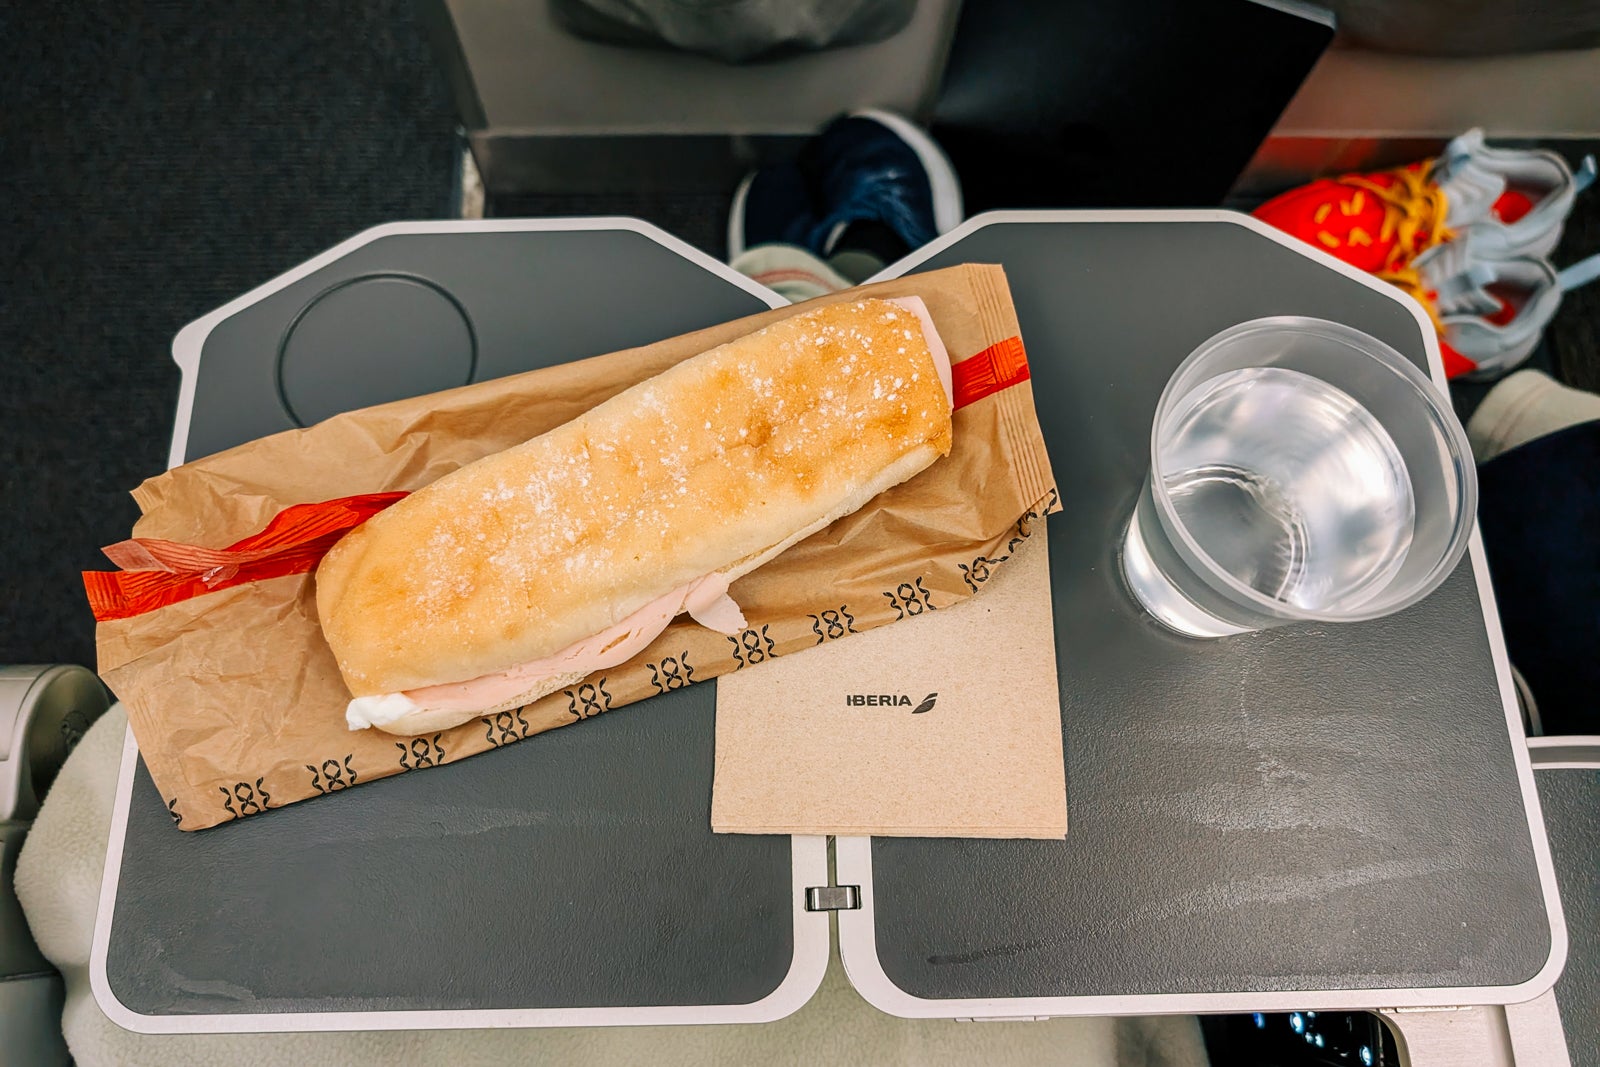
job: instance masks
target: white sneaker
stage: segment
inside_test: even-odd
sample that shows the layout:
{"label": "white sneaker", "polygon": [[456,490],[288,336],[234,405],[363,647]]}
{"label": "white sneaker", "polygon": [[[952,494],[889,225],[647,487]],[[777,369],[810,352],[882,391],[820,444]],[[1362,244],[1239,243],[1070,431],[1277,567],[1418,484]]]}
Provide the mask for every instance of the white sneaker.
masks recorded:
{"label": "white sneaker", "polygon": [[1452,140],[1435,163],[1429,177],[1444,192],[1447,202],[1446,227],[1457,232],[1474,231],[1479,252],[1486,257],[1547,256],[1556,246],[1575,197],[1595,179],[1595,157],[1587,156],[1575,175],[1563,157],[1549,150],[1495,149],[1485,143],[1483,131],[1475,128]]}
{"label": "white sneaker", "polygon": [[1421,279],[1421,298],[1434,314],[1449,376],[1479,380],[1498,377],[1528,358],[1537,346],[1545,328],[1561,304],[1562,291],[1556,272],[1545,259],[1528,256],[1494,258],[1484,254],[1474,233],[1427,251],[1412,263]]}

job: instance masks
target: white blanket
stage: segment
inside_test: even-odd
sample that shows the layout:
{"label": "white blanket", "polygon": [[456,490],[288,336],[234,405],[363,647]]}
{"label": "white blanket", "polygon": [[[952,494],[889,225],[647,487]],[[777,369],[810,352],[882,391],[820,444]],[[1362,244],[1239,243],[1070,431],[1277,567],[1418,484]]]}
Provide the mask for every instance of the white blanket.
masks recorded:
{"label": "white blanket", "polygon": [[808,1064],[1009,1065],[1070,1064],[1079,1067],[1201,1067],[1206,1061],[1197,1023],[1192,1017],[1051,1020],[1046,1022],[970,1024],[896,1019],[873,1010],[850,988],[836,957],[817,995],[795,1015],[772,1024],[692,1027],[634,1027],[527,1030],[146,1036],[122,1030],[103,1016],[91,994],[87,967],[126,718],[118,705],[87,733],[56,780],[20,856],[15,885],[36,940],[67,981],[64,1033],[76,1062],[84,1067],[179,1067],[218,1064],[296,1067],[309,1063],[366,1067],[370,1064],[651,1064],[655,1067],[714,1064]]}

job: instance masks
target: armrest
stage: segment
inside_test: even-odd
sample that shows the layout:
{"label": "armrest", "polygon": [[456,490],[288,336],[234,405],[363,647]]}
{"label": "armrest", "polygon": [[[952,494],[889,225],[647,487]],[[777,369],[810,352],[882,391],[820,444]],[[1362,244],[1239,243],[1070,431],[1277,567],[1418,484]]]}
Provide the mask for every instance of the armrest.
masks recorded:
{"label": "armrest", "polygon": [[[17,859],[30,824],[18,822],[0,822],[0,983],[28,976],[54,974],[54,969],[40,953],[31,936],[14,890],[14,877]],[[9,1033],[11,1028],[0,1024],[0,1030]]]}
{"label": "armrest", "polygon": [[51,1065],[71,1062],[62,1034],[61,1015],[64,1003],[64,986],[60,976],[40,953],[31,936],[14,891],[15,864],[30,823],[0,821],[0,1034],[4,1034],[5,1055],[20,1063]]}
{"label": "armrest", "polygon": [[0,667],[0,1029],[8,1062],[51,1065],[71,1062],[62,1034],[63,981],[35,945],[14,890],[16,860],[39,804],[71,750],[92,722],[109,708],[109,697],[96,676],[82,667],[61,665]]}
{"label": "armrest", "polygon": [[0,820],[31,821],[56,774],[87,728],[111,706],[108,694],[96,675],[82,667],[70,665],[0,667]]}

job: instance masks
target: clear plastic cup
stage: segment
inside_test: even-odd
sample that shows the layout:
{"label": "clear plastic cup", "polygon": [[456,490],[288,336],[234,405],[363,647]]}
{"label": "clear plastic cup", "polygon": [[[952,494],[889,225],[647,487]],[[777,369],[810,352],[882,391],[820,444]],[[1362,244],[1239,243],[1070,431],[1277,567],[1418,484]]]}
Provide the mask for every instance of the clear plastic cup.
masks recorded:
{"label": "clear plastic cup", "polygon": [[1414,364],[1380,341],[1347,326],[1317,319],[1285,316],[1243,322],[1207,340],[1179,366],[1160,397],[1152,432],[1152,464],[1123,541],[1122,571],[1135,598],[1156,620],[1189,637],[1217,637],[1304,621],[1344,622],[1376,618],[1403,609],[1431,593],[1455,568],[1465,549],[1476,513],[1477,477],[1467,438],[1444,396]]}

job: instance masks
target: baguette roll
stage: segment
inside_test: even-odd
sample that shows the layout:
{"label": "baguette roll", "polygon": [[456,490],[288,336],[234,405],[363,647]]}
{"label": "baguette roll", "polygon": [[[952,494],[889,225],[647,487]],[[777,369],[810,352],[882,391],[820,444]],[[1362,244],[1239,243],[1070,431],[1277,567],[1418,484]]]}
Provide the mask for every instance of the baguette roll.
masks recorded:
{"label": "baguette roll", "polygon": [[746,622],[728,595],[729,583],[949,453],[952,422],[949,361],[920,299],[836,303],[797,315],[684,361],[541,436],[463,467],[391,506],[338,541],[315,574],[321,626],[353,698],[346,715],[352,729],[376,726],[399,735],[429,732],[530,702],[634,656],[682,612],[721,632],[736,633]]}

